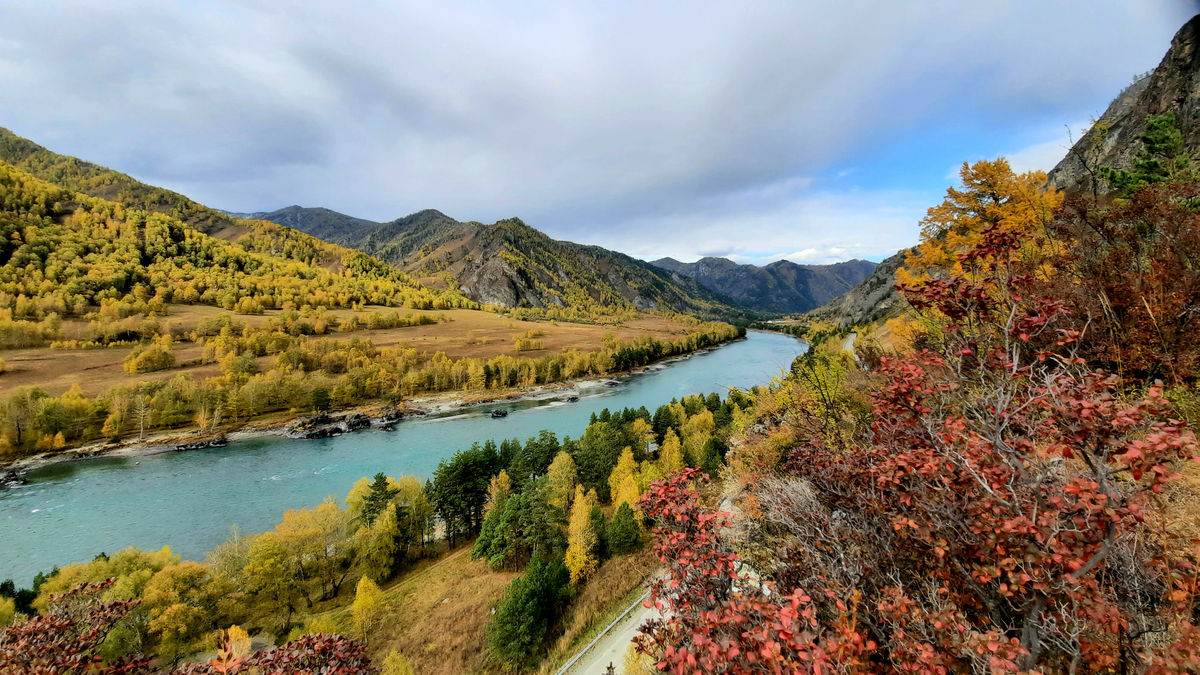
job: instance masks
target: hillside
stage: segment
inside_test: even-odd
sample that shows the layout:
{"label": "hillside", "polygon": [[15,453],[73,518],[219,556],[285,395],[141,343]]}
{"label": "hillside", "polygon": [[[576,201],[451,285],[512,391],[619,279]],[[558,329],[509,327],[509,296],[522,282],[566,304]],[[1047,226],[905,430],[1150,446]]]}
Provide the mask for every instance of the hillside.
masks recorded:
{"label": "hillside", "polygon": [[[89,277],[108,274],[115,261],[126,261],[114,290],[123,294],[140,283],[165,299],[229,307],[243,298],[266,309],[282,307],[284,302],[327,307],[346,307],[359,303],[426,308],[468,307],[475,305],[453,289],[429,289],[402,271],[363,254],[270,221],[237,218],[163,188],[147,185],[125,174],[76,158],[58,154],[0,127],[0,166],[4,171],[5,214],[10,234],[0,276],[15,278],[3,292],[30,296],[74,296],[60,304],[99,305],[101,286],[80,294],[79,290],[20,281],[23,274],[8,257],[25,250],[32,257],[23,263],[43,269],[66,263],[68,274]],[[48,252],[28,246],[18,246],[10,233],[23,232],[31,225],[55,243]],[[171,243],[167,248],[154,249],[151,234],[162,230]],[[129,238],[113,237],[112,233],[127,226]],[[285,295],[278,292],[280,285],[290,288]],[[67,264],[80,257],[84,264]]]}
{"label": "hillside", "polygon": [[1144,145],[1140,139],[1151,117],[1172,114],[1181,136],[1183,154],[1194,157],[1200,152],[1200,14],[1190,20],[1176,33],[1165,56],[1152,73],[1134,82],[1117,96],[1103,114],[1077,142],[1049,174],[1050,182],[1060,189],[1090,192],[1095,187],[1098,193],[1110,190],[1110,183],[1099,175],[1101,167],[1131,170]]}
{"label": "hillside", "polygon": [[778,313],[794,313],[808,311],[843,294],[871,274],[877,264],[863,260],[852,260],[829,265],[800,265],[784,259],[762,267],[746,264],[739,264],[725,258],[705,257],[693,263],[683,263],[671,258],[663,258],[652,262],[655,266],[668,270],[679,276],[693,279],[706,288],[736,300],[741,306],[760,311]]}
{"label": "hillside", "polygon": [[482,303],[511,307],[575,310],[598,305],[621,309],[676,311],[704,315],[725,315],[737,313],[728,300],[688,278],[675,276],[650,264],[605,248],[555,240],[514,217],[489,225],[455,220],[436,210],[425,210],[385,223],[373,223],[321,208],[290,207],[273,212],[254,214],[378,257],[435,287],[457,286],[466,297]]}
{"label": "hillside", "polygon": [[871,274],[851,289],[834,300],[808,312],[807,318],[822,321],[827,321],[842,326],[851,326],[873,322],[890,316],[900,311],[906,304],[894,289],[896,270],[902,266],[909,250],[903,250],[886,259],[872,270]]}

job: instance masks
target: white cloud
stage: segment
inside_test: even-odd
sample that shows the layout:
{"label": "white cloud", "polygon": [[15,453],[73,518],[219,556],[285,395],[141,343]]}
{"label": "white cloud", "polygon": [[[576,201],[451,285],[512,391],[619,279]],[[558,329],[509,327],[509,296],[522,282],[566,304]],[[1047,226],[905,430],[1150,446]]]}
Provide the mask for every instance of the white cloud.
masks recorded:
{"label": "white cloud", "polygon": [[[281,4],[262,1],[161,4],[133,1],[11,0],[0,5],[0,124],[57,150],[103,163],[223,208],[252,212],[290,204],[321,205],[362,217],[386,220],[427,206],[483,222],[517,214],[561,238],[595,241],[629,252],[678,253],[724,250],[743,256],[817,255],[843,244],[848,255],[880,255],[911,242],[891,233],[912,230],[928,200],[899,216],[876,197],[914,189],[907,166],[889,167],[897,181],[881,180],[872,154],[906,138],[936,138],[940,130],[966,119],[1006,128],[1066,114],[1072,120],[1119,89],[1131,74],[1152,67],[1192,7],[1183,1],[1144,6],[1121,3],[786,3],[527,3],[411,2],[333,5],[313,0]],[[830,193],[822,178],[835,175],[842,192]],[[1049,155],[1028,150],[1031,164]]]}

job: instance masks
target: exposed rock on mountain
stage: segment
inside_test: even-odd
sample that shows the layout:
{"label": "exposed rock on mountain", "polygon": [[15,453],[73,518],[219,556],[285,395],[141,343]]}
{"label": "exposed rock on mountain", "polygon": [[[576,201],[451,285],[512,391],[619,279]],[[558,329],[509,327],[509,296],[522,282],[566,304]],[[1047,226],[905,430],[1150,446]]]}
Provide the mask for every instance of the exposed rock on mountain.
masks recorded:
{"label": "exposed rock on mountain", "polygon": [[1200,14],[1185,24],[1175,35],[1165,56],[1152,73],[1136,81],[1118,95],[1100,118],[1074,145],[1063,160],[1050,172],[1050,182],[1058,188],[1091,192],[1095,184],[1096,191],[1102,193],[1108,190],[1107,182],[1098,175],[1100,166],[1130,170],[1143,145],[1138,137],[1145,131],[1148,118],[1172,113],[1182,136],[1184,152],[1193,156],[1200,154]]}
{"label": "exposed rock on mountain", "polygon": [[656,266],[695,280],[709,289],[738,301],[744,307],[766,312],[793,313],[808,311],[848,291],[872,272],[877,264],[863,260],[854,260],[828,265],[802,265],[783,260],[762,267],[746,264],[739,264],[725,258],[705,257],[693,263],[683,263],[672,258],[665,258],[652,262]]}
{"label": "exposed rock on mountain", "polygon": [[844,293],[833,301],[809,312],[807,316],[811,319],[829,321],[842,326],[850,326],[870,323],[899,313],[906,303],[894,289],[896,270],[903,265],[905,258],[910,251],[906,249],[886,259],[877,266],[869,276],[848,292]]}

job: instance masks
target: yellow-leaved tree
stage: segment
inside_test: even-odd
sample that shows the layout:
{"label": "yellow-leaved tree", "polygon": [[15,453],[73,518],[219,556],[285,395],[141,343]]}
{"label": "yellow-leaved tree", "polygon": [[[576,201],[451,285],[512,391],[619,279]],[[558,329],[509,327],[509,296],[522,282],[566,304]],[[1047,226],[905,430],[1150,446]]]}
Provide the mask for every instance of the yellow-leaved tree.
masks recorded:
{"label": "yellow-leaved tree", "polygon": [[547,500],[550,505],[564,510],[569,506],[572,495],[575,491],[577,482],[577,470],[575,462],[566,451],[559,451],[547,470],[548,488]]}
{"label": "yellow-leaved tree", "polygon": [[614,506],[620,504],[619,494],[627,478],[636,477],[637,465],[631,448],[627,446],[622,451],[615,466],[611,472],[608,481],[610,489],[611,502]]}
{"label": "yellow-leaved tree", "polygon": [[511,480],[506,470],[502,469],[497,475],[493,476],[489,483],[488,490],[488,497],[485,506],[485,514],[508,497],[512,490]]}
{"label": "yellow-leaved tree", "polygon": [[1019,235],[1022,244],[1019,255],[1024,260],[1036,262],[1045,257],[1053,243],[1046,237],[1046,229],[1063,197],[1052,188],[1045,188],[1047,178],[1044,172],[1037,171],[1015,174],[1005,158],[994,160],[982,160],[970,165],[964,162],[960,172],[962,187],[950,187],[942,204],[930,208],[922,222],[921,243],[906,257],[905,265],[896,272],[897,283],[911,285],[928,279],[964,275],[971,278],[986,261],[974,262],[966,269],[957,256],[981,242],[985,229],[998,226]]}
{"label": "yellow-leaved tree", "polygon": [[685,466],[681,442],[674,429],[670,429],[666,432],[662,445],[659,450],[658,465],[661,472],[664,476],[669,476],[674,472],[682,470]]}
{"label": "yellow-leaved tree", "polygon": [[395,568],[401,534],[396,505],[390,502],[371,525],[363,525],[355,533],[354,549],[356,561],[361,567],[364,575],[374,580],[383,581],[390,577]]}
{"label": "yellow-leaved tree", "polygon": [[147,582],[141,602],[150,615],[149,632],[157,640],[157,654],[168,662],[174,662],[182,655],[195,650],[203,639],[218,628],[217,622],[222,617],[218,607],[233,590],[232,582],[214,575],[208,566],[195,562],[185,561],[162,568]]}
{"label": "yellow-leaved tree", "polygon": [[599,562],[595,555],[595,551],[599,535],[595,530],[589,513],[595,504],[594,497],[585,493],[582,486],[577,485],[568,523],[568,544],[565,556],[565,561],[572,584],[578,584],[590,577],[595,571]]}
{"label": "yellow-leaved tree", "polygon": [[364,638],[368,638],[379,625],[386,612],[386,597],[376,583],[366,576],[362,576],[357,584],[355,598],[352,605],[352,614],[355,627]]}
{"label": "yellow-leaved tree", "polygon": [[16,615],[15,606],[15,601],[11,598],[0,596],[0,629],[13,622]]}

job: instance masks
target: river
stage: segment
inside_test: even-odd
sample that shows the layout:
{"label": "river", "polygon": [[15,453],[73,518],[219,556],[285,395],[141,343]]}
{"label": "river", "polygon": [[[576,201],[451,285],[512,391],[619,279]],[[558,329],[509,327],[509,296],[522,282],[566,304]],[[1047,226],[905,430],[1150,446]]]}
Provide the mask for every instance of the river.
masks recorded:
{"label": "river", "polygon": [[[226,539],[234,523],[243,534],[270,530],[286,509],[313,506],[328,496],[343,499],[355,480],[381,472],[430,478],[439,461],[479,440],[513,438],[526,439],[546,428],[561,436],[581,436],[593,412],[643,406],[651,410],[680,396],[761,385],[782,372],[807,346],[792,336],[752,330],[747,338],[698,355],[661,364],[638,374],[618,377],[615,387],[597,383],[575,389],[581,400],[571,403],[562,398],[476,407],[466,412],[403,421],[390,431],[363,431],[315,441],[267,437],[233,443],[224,448],[127,458],[106,458],[57,463],[29,473],[29,484],[0,492],[0,580],[11,578],[26,587],[37,572],[132,546],[152,550],[168,545],[185,559],[202,559],[205,552]],[[495,406],[511,411],[501,420],[489,417]]]}

